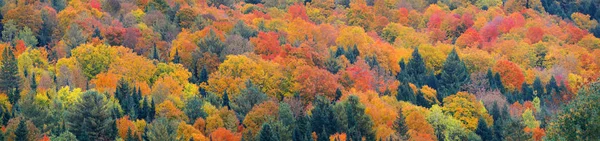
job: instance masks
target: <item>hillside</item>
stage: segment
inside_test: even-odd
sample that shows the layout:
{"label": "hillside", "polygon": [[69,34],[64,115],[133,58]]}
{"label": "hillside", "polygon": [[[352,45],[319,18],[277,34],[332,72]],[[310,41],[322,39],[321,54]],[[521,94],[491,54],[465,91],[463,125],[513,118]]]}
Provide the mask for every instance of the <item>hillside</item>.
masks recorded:
{"label": "hillside", "polygon": [[420,141],[433,140],[600,140],[600,38],[600,12],[598,0],[565,1],[561,0],[243,0],[0,0],[0,140],[80,140],[165,141],[169,140],[224,141],[252,140],[269,141],[416,140]]}

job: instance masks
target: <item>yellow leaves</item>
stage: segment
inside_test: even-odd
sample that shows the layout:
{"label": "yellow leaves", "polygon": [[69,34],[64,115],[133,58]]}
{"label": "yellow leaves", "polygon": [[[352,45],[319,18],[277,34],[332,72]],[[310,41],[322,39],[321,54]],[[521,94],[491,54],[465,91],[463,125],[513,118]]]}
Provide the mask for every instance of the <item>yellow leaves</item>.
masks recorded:
{"label": "yellow leaves", "polygon": [[303,20],[299,18],[295,18],[297,19],[293,19],[286,27],[285,30],[287,33],[287,41],[291,43],[299,43],[305,41],[305,40],[309,40],[309,41],[313,39],[313,36],[312,32],[314,32],[313,27],[314,29],[314,25]]}
{"label": "yellow leaves", "polygon": [[488,125],[493,125],[493,120],[489,114],[488,115],[482,103],[478,102],[477,101],[474,95],[466,92],[458,92],[457,94],[449,96],[444,99],[444,106],[442,109],[446,115],[448,114],[461,121],[463,127],[474,132],[477,127],[478,121],[480,117],[485,119]]}
{"label": "yellow leaves", "polygon": [[137,131],[136,125],[131,121],[129,120],[129,116],[125,116],[116,120],[117,130],[118,128],[118,134],[120,138],[127,138],[129,130],[132,132],[130,133],[136,133]]}
{"label": "yellow leaves", "polygon": [[[110,64],[110,68],[108,70],[109,73],[113,73],[124,78],[126,80],[133,82],[143,82],[150,83],[150,79],[154,76],[154,73],[156,69],[155,65],[149,60],[144,57],[137,55],[128,49],[122,49],[119,52],[119,57],[114,57],[114,62]],[[118,48],[125,48],[123,47],[115,47]]]}
{"label": "yellow leaves", "polygon": [[157,105],[156,111],[158,116],[165,117],[169,119],[183,120],[187,120],[187,116],[179,109],[169,100],[167,100],[161,103],[162,104]]}
{"label": "yellow leaves", "polygon": [[138,8],[139,9],[134,10],[131,12],[136,19],[137,22],[141,22],[142,18],[145,16],[145,12],[142,10]]}
{"label": "yellow leaves", "polygon": [[114,60],[114,56],[116,56],[116,51],[108,46],[106,45],[100,45],[84,44],[72,50],[72,57],[76,58],[78,62],[79,62],[84,74],[89,78],[94,78],[98,74],[107,70],[109,65]]}
{"label": "yellow leaves", "polygon": [[285,81],[286,78],[284,77],[278,64],[270,61],[260,60],[258,56],[230,55],[223,63],[219,65],[218,70],[210,75],[208,82],[209,85],[203,85],[207,91],[215,92],[218,95],[222,95],[226,89],[231,98],[238,95],[241,89],[245,88],[244,82],[245,82],[249,79],[256,85],[260,86],[261,90],[268,95],[273,97],[282,92],[279,89],[279,85],[281,81]]}
{"label": "yellow leaves", "polygon": [[57,93],[57,98],[61,100],[63,102],[63,106],[66,107],[73,105],[78,102],[82,94],[82,90],[79,88],[74,88],[72,91],[71,88],[68,86],[63,86]]}
{"label": "yellow leaves", "polygon": [[350,27],[345,27],[341,29],[338,37],[336,40],[336,42],[338,46],[351,47],[355,45],[357,45],[358,48],[361,52],[366,49],[368,45],[373,43],[374,42],[372,38],[368,36],[365,32],[361,27],[353,26],[348,26]]}
{"label": "yellow leaves", "polygon": [[590,15],[584,14],[577,12],[575,12],[571,14],[571,19],[572,17],[573,21],[578,27],[589,31],[589,30],[593,29],[598,25],[598,21],[595,20],[590,18]]}
{"label": "yellow leaves", "polygon": [[197,128],[196,130],[192,125],[189,125],[184,122],[180,122],[177,131],[177,138],[180,140],[190,140],[196,136],[203,136],[201,130],[200,132]]}
{"label": "yellow leaves", "polygon": [[96,78],[90,81],[93,86],[100,92],[102,93],[107,92],[105,93],[113,94],[116,88],[117,84],[118,81],[120,77],[112,73],[101,73],[97,75]]}
{"label": "yellow leaves", "polygon": [[439,103],[437,99],[437,91],[434,89],[426,85],[421,88],[421,92],[424,96],[425,99],[430,103]]}
{"label": "yellow leaves", "polygon": [[12,109],[12,105],[9,100],[7,95],[3,93],[0,93],[0,105],[1,105],[6,108],[6,110]]}

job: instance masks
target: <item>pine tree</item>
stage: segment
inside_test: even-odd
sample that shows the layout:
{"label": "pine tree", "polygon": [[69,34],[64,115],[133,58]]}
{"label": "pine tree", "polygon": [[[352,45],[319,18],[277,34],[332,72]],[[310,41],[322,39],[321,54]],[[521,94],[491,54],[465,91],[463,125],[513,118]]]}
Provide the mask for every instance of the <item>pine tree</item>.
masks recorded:
{"label": "pine tree", "polygon": [[336,94],[335,97],[335,101],[338,101],[341,97],[343,95],[340,89],[341,88],[337,88],[335,94]]}
{"label": "pine tree", "polygon": [[416,105],[422,106],[428,108],[432,107],[431,106],[431,103],[426,99],[424,98],[424,94],[419,90],[416,95]]}
{"label": "pine tree", "polygon": [[149,116],[150,117],[146,120],[149,122],[154,120],[155,119],[156,109],[154,99],[152,99],[150,107]]}
{"label": "pine tree", "polygon": [[482,140],[486,141],[490,141],[493,140],[493,133],[489,128],[487,124],[484,119],[480,118],[478,122],[478,125],[476,130],[475,133],[480,136]]}
{"label": "pine tree", "polygon": [[398,91],[396,97],[396,99],[400,101],[404,101],[411,102],[415,104],[416,98],[414,92],[410,87],[408,83],[405,82],[405,83],[400,84],[398,87]]}
{"label": "pine tree", "polygon": [[173,57],[173,61],[172,62],[176,64],[182,63],[181,62],[181,57],[179,55],[178,49],[176,49],[175,55]]}
{"label": "pine tree", "polygon": [[522,100],[526,101],[530,101],[533,100],[534,96],[533,90],[532,89],[529,84],[528,84],[525,82],[523,82],[522,86],[521,91],[523,98]]}
{"label": "pine tree", "polygon": [[301,113],[298,117],[295,123],[296,126],[294,126],[293,135],[293,141],[309,141],[311,140],[311,136],[310,129],[311,129],[310,125],[308,121],[310,120],[308,116]]}
{"label": "pine tree", "polygon": [[554,76],[553,75],[546,86],[546,95],[550,96],[554,93],[551,92],[555,91],[553,92],[558,93],[559,88],[557,84],[556,80]]}
{"label": "pine tree", "polygon": [[151,54],[150,59],[156,60],[160,62],[161,61],[160,56],[159,50],[157,48],[156,44],[154,44],[152,49],[152,53]]}
{"label": "pine tree", "polygon": [[92,35],[92,38],[98,38],[99,40],[103,40],[102,34],[101,33],[98,27],[94,27],[94,31]]}
{"label": "pine tree", "polygon": [[429,75],[427,77],[427,81],[426,85],[427,85],[431,88],[436,89],[434,90],[438,90],[440,85],[438,80],[436,76],[433,71],[430,71]]}
{"label": "pine tree", "polygon": [[409,77],[407,73],[406,66],[406,64],[404,60],[405,59],[401,59],[401,61],[399,61],[399,65],[401,69],[401,71],[397,73],[396,78],[399,82],[404,83],[404,82],[408,82],[408,77]]}
{"label": "pine tree", "polygon": [[114,94],[122,108],[127,112],[129,110],[127,109],[129,106],[128,102],[128,97],[129,97],[132,90],[131,89],[128,82],[124,79],[122,78],[117,82],[117,86]]}
{"label": "pine tree", "polygon": [[350,140],[362,140],[363,136],[367,140],[372,141],[370,140],[375,140],[375,134],[372,128],[374,123],[369,116],[365,114],[365,106],[360,103],[358,97],[353,95],[349,97],[346,103],[345,108],[347,119],[348,131],[346,132]]}
{"label": "pine tree", "polygon": [[266,124],[263,124],[261,129],[259,133],[259,140],[262,141],[279,141],[278,135],[276,134],[268,123],[264,123]]}
{"label": "pine tree", "polygon": [[227,91],[224,91],[222,103],[223,108],[224,107],[228,107],[226,108],[230,109],[229,101],[229,97],[228,96]]}
{"label": "pine tree", "polygon": [[201,72],[200,70],[199,79],[199,83],[207,82],[208,80],[208,75],[210,74],[208,74],[206,66],[203,66]]}
{"label": "pine tree", "polygon": [[14,130],[14,133],[16,137],[15,136],[15,141],[28,141],[31,139],[28,139],[28,135],[29,131],[27,129],[25,119],[22,118],[19,123],[17,128],[15,132]]}
{"label": "pine tree", "polygon": [[325,132],[328,136],[337,132],[335,128],[337,124],[336,120],[334,116],[334,112],[329,100],[321,96],[319,96],[313,103],[315,106],[313,110],[310,112],[312,112],[311,121],[312,128],[312,132],[319,133]]}
{"label": "pine tree", "polygon": [[438,98],[440,101],[447,96],[457,93],[462,85],[466,84],[470,78],[469,72],[467,70],[466,66],[463,61],[461,61],[455,49],[453,49],[447,58],[443,66],[441,73],[440,81],[440,85],[438,93]]}
{"label": "pine tree", "polygon": [[340,46],[338,46],[336,51],[335,54],[335,58],[336,58],[340,56],[345,54],[345,52],[344,47]]}
{"label": "pine tree", "polygon": [[32,91],[36,91],[37,89],[36,75],[37,74],[33,73],[30,81],[30,88]]}
{"label": "pine tree", "polygon": [[497,71],[494,76],[494,81],[493,79],[495,86],[494,84],[493,88],[501,91],[501,93],[505,93],[505,89],[502,81],[501,78],[500,74]]}
{"label": "pine tree", "polygon": [[394,123],[393,127],[398,134],[399,136],[400,134],[401,138],[407,138],[408,136],[408,128],[405,121],[405,117],[403,115],[402,109],[400,109],[400,111],[398,113],[398,117],[394,122]]}
{"label": "pine tree", "polygon": [[[18,72],[17,61],[14,54],[12,49],[9,48],[11,47],[6,47],[3,52],[2,57],[3,58],[0,64],[2,64],[0,67],[0,91],[8,93],[9,91],[13,91],[19,92],[20,90],[19,89],[20,77],[18,76]],[[16,104],[13,102],[17,102],[11,100],[12,104]]]}
{"label": "pine tree", "polygon": [[423,59],[418,50],[418,48],[415,48],[412,54],[412,57],[408,63],[406,67],[407,74],[409,82],[414,84],[418,87],[424,86],[427,75],[427,70]]}
{"label": "pine tree", "polygon": [[545,94],[544,88],[541,81],[539,77],[536,77],[536,78],[533,83],[533,87],[534,93],[536,96],[540,96],[544,94]]}
{"label": "pine tree", "polygon": [[133,133],[132,134],[131,128],[128,128],[127,133],[127,138],[126,136],[125,141],[136,141],[136,140]]}
{"label": "pine tree", "polygon": [[114,120],[110,116],[110,110],[105,108],[108,102],[103,94],[99,94],[96,90],[91,90],[82,94],[80,101],[75,104],[73,108],[70,108],[67,115],[67,119],[70,132],[74,133],[80,141],[95,140],[109,140],[114,139],[115,135],[114,132],[115,124]]}
{"label": "pine tree", "polygon": [[488,81],[488,84],[490,89],[494,89],[495,85],[496,86],[495,82],[496,82],[494,78],[494,75],[491,69],[488,68],[487,72],[486,77]]}

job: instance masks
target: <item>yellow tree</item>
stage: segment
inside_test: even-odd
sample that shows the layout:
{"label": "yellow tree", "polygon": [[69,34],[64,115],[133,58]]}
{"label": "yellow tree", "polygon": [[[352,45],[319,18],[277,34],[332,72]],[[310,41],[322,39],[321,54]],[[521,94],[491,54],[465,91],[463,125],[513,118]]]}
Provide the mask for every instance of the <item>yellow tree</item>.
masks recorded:
{"label": "yellow tree", "polygon": [[442,109],[446,115],[447,114],[452,115],[456,119],[462,121],[462,126],[467,129],[473,131],[477,128],[479,118],[485,119],[486,123],[489,125],[493,124],[493,120],[491,116],[487,112],[485,108],[482,103],[478,102],[475,96],[469,93],[465,92],[458,92],[457,94],[446,97],[443,101],[444,104]]}

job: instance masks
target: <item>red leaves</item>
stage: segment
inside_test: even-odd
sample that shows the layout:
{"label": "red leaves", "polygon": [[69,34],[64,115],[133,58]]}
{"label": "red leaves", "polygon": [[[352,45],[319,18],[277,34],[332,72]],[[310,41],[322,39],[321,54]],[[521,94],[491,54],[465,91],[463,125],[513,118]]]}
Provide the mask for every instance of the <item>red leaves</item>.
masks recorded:
{"label": "red leaves", "polygon": [[456,45],[460,47],[480,47],[482,41],[481,37],[478,32],[474,29],[473,28],[469,28],[466,32],[461,35],[456,41]]}
{"label": "red leaves", "polygon": [[530,39],[531,43],[536,43],[542,40],[542,39],[544,35],[544,30],[542,28],[538,27],[530,27],[527,32],[526,37]]}
{"label": "red leaves", "polygon": [[260,54],[263,59],[267,60],[271,60],[283,53],[282,48],[279,43],[279,35],[278,35],[274,32],[269,32],[267,33],[263,32],[259,32],[258,37],[251,39],[251,40],[255,45],[255,53]]}
{"label": "red leaves", "polygon": [[516,64],[507,60],[499,60],[493,68],[494,71],[499,73],[501,77],[502,82],[505,86],[507,88],[510,90],[516,90],[516,89],[520,90],[521,86],[524,81],[524,75],[520,67]]}
{"label": "red leaves", "polygon": [[306,8],[301,4],[297,3],[293,5],[291,5],[288,9],[288,13],[290,14],[291,18],[292,19],[299,18],[305,20],[305,21],[309,21],[307,14]]}

